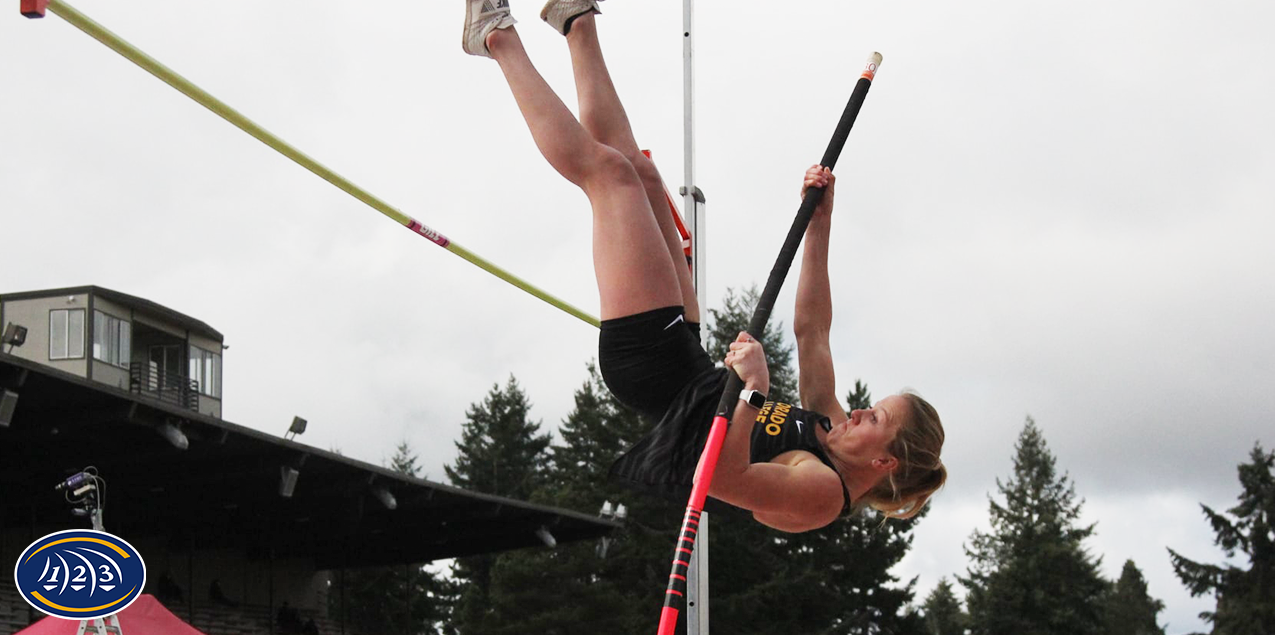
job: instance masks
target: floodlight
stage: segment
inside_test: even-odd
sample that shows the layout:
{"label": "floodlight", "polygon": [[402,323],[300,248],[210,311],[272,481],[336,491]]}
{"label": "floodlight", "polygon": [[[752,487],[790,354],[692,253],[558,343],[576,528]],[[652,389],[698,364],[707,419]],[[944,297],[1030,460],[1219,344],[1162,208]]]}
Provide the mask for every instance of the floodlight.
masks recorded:
{"label": "floodlight", "polygon": [[8,345],[10,353],[12,348],[22,346],[25,342],[28,331],[26,327],[11,322],[7,324],[2,337],[0,337],[0,345]]}
{"label": "floodlight", "polygon": [[189,448],[189,440],[178,426],[170,422],[166,422],[157,427],[157,432],[176,448],[181,450],[185,450]]}
{"label": "floodlight", "polygon": [[379,487],[372,490],[373,495],[389,510],[395,510],[397,507],[397,502],[394,496],[387,490]]}
{"label": "floodlight", "polygon": [[289,466],[281,466],[280,471],[279,495],[283,498],[291,498],[294,492],[297,481],[299,477],[299,469]]}
{"label": "floodlight", "polygon": [[556,547],[557,542],[554,536],[549,531],[546,527],[542,526],[535,531],[535,535],[547,546],[551,548]]}
{"label": "floodlight", "polygon": [[[292,436],[293,439],[297,435],[305,432],[307,425],[307,420],[295,415],[288,431]],[[289,438],[285,433],[285,439]]]}

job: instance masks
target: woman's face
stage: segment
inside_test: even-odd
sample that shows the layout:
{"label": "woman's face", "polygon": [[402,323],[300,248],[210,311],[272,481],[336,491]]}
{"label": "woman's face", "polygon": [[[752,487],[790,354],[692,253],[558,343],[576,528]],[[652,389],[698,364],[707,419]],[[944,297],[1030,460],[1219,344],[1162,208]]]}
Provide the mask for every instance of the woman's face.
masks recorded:
{"label": "woman's face", "polygon": [[898,463],[888,450],[899,429],[910,413],[910,406],[902,396],[894,395],[881,400],[871,408],[851,411],[849,419],[835,426],[826,435],[825,442],[842,460],[856,467],[865,467],[870,465],[879,469],[891,469]]}

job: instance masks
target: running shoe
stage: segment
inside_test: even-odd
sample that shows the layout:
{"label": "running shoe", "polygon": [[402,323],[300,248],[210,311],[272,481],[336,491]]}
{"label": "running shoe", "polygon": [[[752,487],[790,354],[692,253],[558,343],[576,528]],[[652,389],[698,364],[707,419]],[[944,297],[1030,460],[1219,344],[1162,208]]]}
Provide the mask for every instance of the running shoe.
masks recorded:
{"label": "running shoe", "polygon": [[600,0],[548,0],[541,12],[540,17],[565,36],[569,32],[571,21],[578,16],[588,13],[600,14],[597,2]]}
{"label": "running shoe", "polygon": [[467,6],[467,13],[462,42],[464,51],[472,55],[490,57],[490,52],[485,43],[487,35],[496,29],[512,27],[516,22],[511,13],[508,0],[466,0]]}

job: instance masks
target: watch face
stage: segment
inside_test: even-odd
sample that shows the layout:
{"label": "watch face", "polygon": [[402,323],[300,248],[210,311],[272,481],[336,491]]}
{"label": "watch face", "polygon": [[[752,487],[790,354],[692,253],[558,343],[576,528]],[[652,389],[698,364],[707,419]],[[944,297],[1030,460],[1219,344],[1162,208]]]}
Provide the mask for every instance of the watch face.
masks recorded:
{"label": "watch face", "polygon": [[760,408],[765,405],[766,398],[763,394],[757,391],[753,391],[749,393],[749,404],[756,408]]}

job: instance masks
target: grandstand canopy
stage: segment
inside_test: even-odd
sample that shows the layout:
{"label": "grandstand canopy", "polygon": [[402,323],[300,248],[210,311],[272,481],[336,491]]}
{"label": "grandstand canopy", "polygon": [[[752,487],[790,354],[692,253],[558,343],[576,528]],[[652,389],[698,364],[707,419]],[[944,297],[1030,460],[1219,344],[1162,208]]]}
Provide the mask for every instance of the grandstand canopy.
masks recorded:
{"label": "grandstand canopy", "polygon": [[[603,537],[619,525],[596,516],[477,493],[405,476],[391,470],[189,411],[0,352],[0,389],[19,396],[9,426],[0,426],[0,530],[30,529],[35,537],[56,530],[89,527],[87,520],[71,516],[71,507],[53,487],[87,466],[95,466],[107,482],[105,529],[130,541],[136,538],[186,540],[203,548],[227,547],[274,557],[310,557],[319,569],[410,563],[526,547],[545,548],[536,530],[545,527],[559,543]],[[190,442],[187,450],[178,449],[158,431],[166,424],[176,425]],[[280,496],[281,472],[290,467],[300,472],[290,499]],[[378,488],[391,494],[397,506],[391,510],[377,495]]]}

